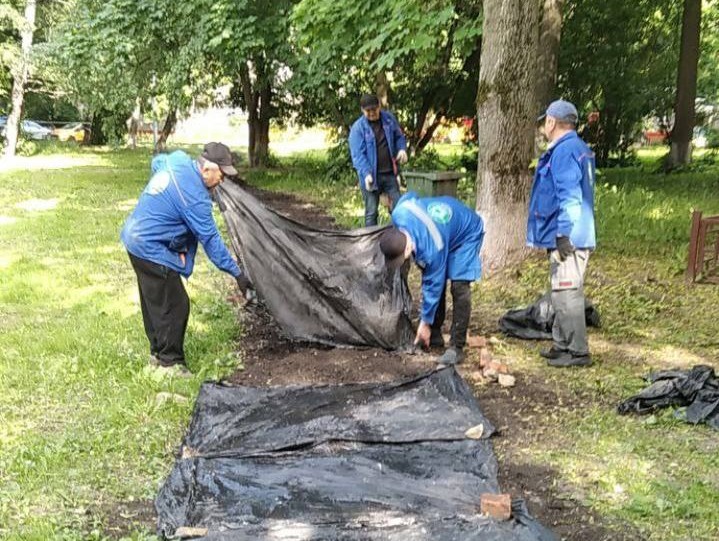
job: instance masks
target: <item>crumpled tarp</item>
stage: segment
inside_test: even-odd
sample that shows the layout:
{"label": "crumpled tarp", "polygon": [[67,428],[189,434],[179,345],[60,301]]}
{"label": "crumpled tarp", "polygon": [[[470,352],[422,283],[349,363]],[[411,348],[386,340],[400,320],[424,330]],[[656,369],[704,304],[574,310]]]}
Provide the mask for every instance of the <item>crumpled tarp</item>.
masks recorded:
{"label": "crumpled tarp", "polygon": [[[521,500],[513,503],[513,520],[500,521],[479,515],[480,494],[499,492],[496,460],[488,438],[494,431],[469,389],[453,367],[394,383],[307,387],[257,388],[203,384],[179,458],[156,499],[159,536],[171,537],[180,526],[207,528],[206,540],[224,541],[237,540],[398,540],[556,541],[555,537],[528,514]],[[485,427],[481,439],[467,439],[463,433],[480,424]]]}
{"label": "crumpled tarp", "polygon": [[[499,320],[500,331],[507,335],[521,339],[534,340],[552,340],[552,330],[555,314],[551,301],[550,293],[546,293],[534,303],[526,307],[507,311]],[[600,327],[600,315],[589,299],[585,299],[585,314],[587,326]]]}
{"label": "crumpled tarp", "polygon": [[661,408],[670,407],[687,407],[684,412],[680,413],[680,417],[687,422],[693,424],[705,423],[719,431],[719,381],[712,366],[698,365],[689,370],[673,370],[663,371],[651,374],[646,378],[651,384],[636,395],[621,403],[617,408],[618,413],[623,414],[634,413],[645,414]]}
{"label": "crumpled tarp", "polygon": [[414,337],[410,316],[411,298],[406,282],[400,272],[386,270],[378,239],[383,229],[378,227],[349,231],[332,231],[313,228],[281,215],[266,206],[236,183],[225,183],[218,188],[217,199],[228,227],[232,246],[241,261],[242,271],[246,272],[256,289],[260,299],[287,336],[292,339],[338,346],[372,346],[390,350],[410,348]]}

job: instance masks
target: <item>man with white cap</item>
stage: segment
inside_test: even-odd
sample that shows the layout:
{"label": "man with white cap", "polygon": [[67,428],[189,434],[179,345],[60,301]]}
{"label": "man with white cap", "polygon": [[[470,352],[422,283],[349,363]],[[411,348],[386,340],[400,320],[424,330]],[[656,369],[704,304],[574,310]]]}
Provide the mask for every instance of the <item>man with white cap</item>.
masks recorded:
{"label": "man with white cap", "polygon": [[585,319],[584,278],[589,257],[596,244],[594,210],[595,155],[576,132],[578,113],[574,105],[566,100],[553,101],[538,121],[544,121],[543,131],[550,144],[538,161],[530,198],[527,231],[527,241],[529,246],[547,250],[549,256],[551,295],[555,316],[552,333],[553,347],[539,353],[548,360],[548,364],[555,367],[588,366],[592,364],[589,352]]}

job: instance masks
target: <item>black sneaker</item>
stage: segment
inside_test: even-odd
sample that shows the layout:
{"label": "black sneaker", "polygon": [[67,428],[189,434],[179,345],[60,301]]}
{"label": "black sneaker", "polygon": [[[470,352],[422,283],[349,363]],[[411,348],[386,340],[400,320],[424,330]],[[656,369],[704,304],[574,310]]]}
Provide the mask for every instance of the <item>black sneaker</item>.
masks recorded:
{"label": "black sneaker", "polygon": [[547,365],[554,367],[590,367],[593,363],[589,354],[581,356],[575,356],[569,352],[565,352],[559,357],[547,361]]}
{"label": "black sneaker", "polygon": [[567,353],[567,351],[558,349],[554,347],[550,348],[552,349],[547,349],[541,350],[539,354],[544,358],[549,359],[556,359],[562,356]]}

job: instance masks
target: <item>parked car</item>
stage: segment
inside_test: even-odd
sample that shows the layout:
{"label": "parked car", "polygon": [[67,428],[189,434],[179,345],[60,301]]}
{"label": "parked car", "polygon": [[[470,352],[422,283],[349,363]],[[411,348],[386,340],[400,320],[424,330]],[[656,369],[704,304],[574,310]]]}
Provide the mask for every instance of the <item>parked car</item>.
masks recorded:
{"label": "parked car", "polygon": [[[40,140],[49,139],[53,131],[46,127],[45,127],[34,121],[30,120],[24,120],[21,124],[21,131],[27,139]],[[0,137],[4,137],[7,121],[7,116],[0,116]]]}
{"label": "parked car", "polygon": [[49,139],[52,134],[52,130],[46,127],[42,126],[36,122],[31,120],[24,120],[21,125],[21,129],[27,138],[35,140],[42,140]]}
{"label": "parked car", "polygon": [[60,141],[74,141],[81,143],[85,141],[87,136],[87,131],[83,124],[78,122],[78,123],[69,124],[62,127],[56,128],[53,130],[52,135]]}

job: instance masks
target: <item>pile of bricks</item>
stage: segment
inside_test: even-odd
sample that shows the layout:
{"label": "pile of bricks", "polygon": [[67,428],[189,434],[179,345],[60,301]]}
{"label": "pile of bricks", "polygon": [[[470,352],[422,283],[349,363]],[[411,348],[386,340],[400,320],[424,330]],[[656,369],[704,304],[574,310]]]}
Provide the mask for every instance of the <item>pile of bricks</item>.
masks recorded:
{"label": "pile of bricks", "polygon": [[479,370],[475,371],[470,374],[471,378],[477,380],[485,380],[493,382],[497,382],[504,387],[513,387],[516,382],[515,377],[510,374],[507,365],[497,360],[493,359],[487,340],[483,337],[479,336],[469,336],[467,344],[470,349],[479,349]]}

